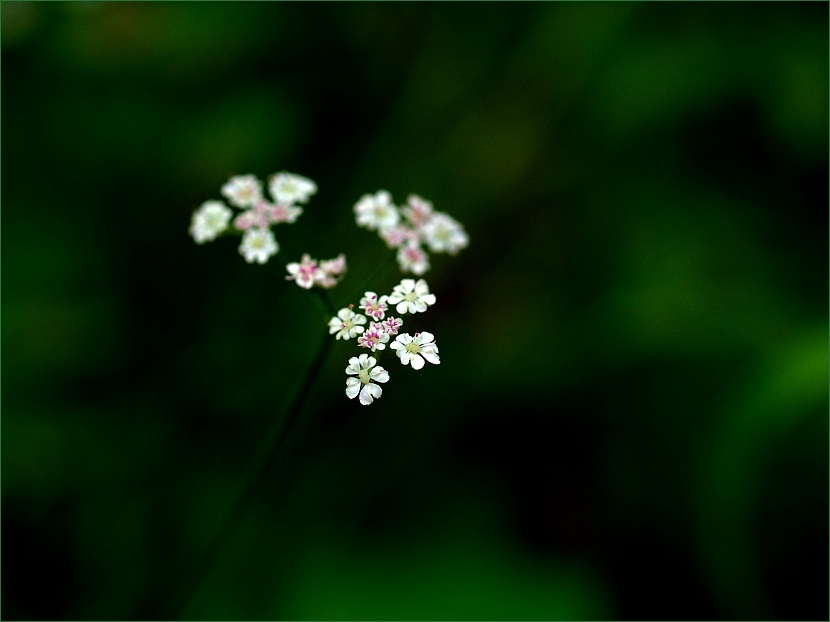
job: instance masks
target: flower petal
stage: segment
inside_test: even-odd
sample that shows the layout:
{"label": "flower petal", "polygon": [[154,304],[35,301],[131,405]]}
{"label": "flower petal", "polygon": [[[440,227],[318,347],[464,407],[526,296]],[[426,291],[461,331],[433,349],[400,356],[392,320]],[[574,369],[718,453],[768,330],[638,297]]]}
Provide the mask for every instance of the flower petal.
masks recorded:
{"label": "flower petal", "polygon": [[413,369],[418,370],[424,367],[425,363],[421,355],[417,354],[412,354],[411,364]]}

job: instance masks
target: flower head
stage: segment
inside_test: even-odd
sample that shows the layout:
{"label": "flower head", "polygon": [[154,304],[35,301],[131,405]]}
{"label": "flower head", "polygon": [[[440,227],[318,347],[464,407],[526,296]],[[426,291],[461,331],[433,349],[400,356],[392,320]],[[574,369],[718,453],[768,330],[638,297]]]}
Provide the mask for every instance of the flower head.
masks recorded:
{"label": "flower head", "polygon": [[319,264],[319,269],[316,275],[316,284],[324,289],[328,289],[332,288],[338,284],[345,274],[346,270],[346,261],[345,256],[342,252],[338,257],[330,260],[321,260]]}
{"label": "flower head", "polygon": [[317,274],[319,270],[316,260],[312,260],[308,254],[303,254],[300,263],[290,263],[286,266],[290,276],[285,276],[286,280],[295,280],[298,286],[309,290],[315,283],[317,279]]}
{"label": "flower head", "polygon": [[252,206],[262,199],[262,182],[253,175],[248,175],[234,176],[225,184],[221,187],[221,192],[228,200],[232,204],[241,208]]}
{"label": "flower head", "polygon": [[432,203],[423,199],[417,195],[411,194],[407,200],[408,205],[401,208],[401,211],[414,228],[421,228],[431,217],[433,213],[433,207]]}
{"label": "flower head", "polygon": [[340,310],[337,315],[329,321],[329,330],[330,334],[336,334],[336,339],[342,339],[347,340],[356,336],[364,331],[363,325],[368,321],[364,315],[354,313],[350,308],[347,307]]}
{"label": "flower head", "polygon": [[419,333],[415,333],[414,337],[406,333],[397,336],[395,341],[390,344],[390,348],[395,350],[402,364],[406,365],[411,363],[412,369],[419,370],[425,365],[424,360],[436,365],[440,364],[440,359],[438,355],[438,349],[434,341],[434,336],[428,332],[423,332]]}
{"label": "flower head", "polygon": [[430,267],[428,256],[421,248],[417,242],[409,242],[399,248],[397,259],[401,270],[405,272],[411,272],[419,276],[425,273]]}
{"label": "flower head", "polygon": [[442,213],[436,213],[421,227],[421,236],[432,252],[447,252],[453,255],[468,245],[469,239],[462,225],[446,214]]}
{"label": "flower head", "polygon": [[310,197],[317,192],[317,185],[311,180],[301,176],[285,172],[280,172],[271,176],[269,180],[269,190],[275,201],[279,203],[307,203]]}
{"label": "flower head", "polygon": [[397,207],[391,201],[391,196],[388,192],[381,190],[374,195],[365,194],[355,205],[354,209],[356,216],[356,221],[359,226],[364,226],[371,230],[384,230],[396,228],[400,218]]}
{"label": "flower head", "polygon": [[207,241],[211,241],[226,230],[233,212],[221,201],[210,200],[203,203],[202,205],[193,215],[190,228],[190,233],[196,242],[200,244]]}
{"label": "flower head", "polygon": [[302,213],[303,209],[290,203],[284,202],[286,203],[278,203],[274,205],[270,205],[269,214],[269,221],[276,224],[281,223],[286,223],[293,224]]}
{"label": "flower head", "polygon": [[388,299],[389,304],[395,304],[397,312],[401,314],[421,312],[425,312],[428,306],[435,304],[436,300],[435,295],[429,293],[428,285],[424,279],[419,279],[417,282],[412,279],[403,279],[399,284],[393,288],[393,292]]}
{"label": "flower head", "polygon": [[389,335],[397,335],[399,329],[403,323],[402,319],[389,316],[381,324],[384,331]]}
{"label": "flower head", "polygon": [[346,394],[351,400],[359,395],[359,400],[362,405],[368,405],[382,395],[382,388],[377,383],[386,383],[389,379],[389,374],[382,366],[375,366],[377,362],[375,358],[366,354],[362,354],[358,357],[349,358],[349,364],[345,370],[347,375],[357,377],[349,377],[346,381]]}
{"label": "flower head", "polygon": [[360,306],[366,315],[378,320],[382,320],[388,307],[387,302],[388,296],[382,296],[378,297],[374,292],[367,291],[364,296],[360,301]]}
{"label": "flower head", "polygon": [[389,335],[384,329],[381,323],[371,322],[368,329],[359,337],[357,341],[359,346],[369,348],[373,351],[385,349],[385,345],[389,340]]}
{"label": "flower head", "polygon": [[270,229],[254,227],[246,230],[239,248],[239,252],[243,255],[248,263],[252,263],[255,261],[261,264],[265,264],[271,256],[277,253],[279,248],[273,234]]}

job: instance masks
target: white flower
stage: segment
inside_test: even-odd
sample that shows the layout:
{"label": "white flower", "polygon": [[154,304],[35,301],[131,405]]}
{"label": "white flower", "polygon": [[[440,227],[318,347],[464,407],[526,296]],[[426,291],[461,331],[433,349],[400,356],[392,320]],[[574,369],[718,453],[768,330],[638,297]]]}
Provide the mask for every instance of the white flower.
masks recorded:
{"label": "white flower", "polygon": [[371,230],[379,229],[381,231],[395,228],[398,224],[400,217],[397,207],[391,203],[391,195],[386,191],[380,190],[374,195],[365,194],[355,205],[354,209],[356,216],[356,221],[359,226],[364,226]]}
{"label": "white flower", "polygon": [[389,379],[389,374],[384,368],[376,365],[376,359],[366,354],[362,354],[358,357],[349,358],[349,364],[346,370],[346,375],[355,376],[347,378],[345,391],[348,398],[353,399],[359,395],[359,400],[362,405],[368,405],[382,395],[382,388],[376,383],[386,383]]}
{"label": "white flower", "polygon": [[252,206],[262,199],[262,182],[253,175],[244,175],[240,176],[234,176],[225,184],[221,187],[221,193],[228,199],[231,204],[241,208]]}
{"label": "white flower", "polygon": [[419,276],[424,274],[430,267],[428,256],[421,248],[417,242],[410,242],[400,247],[397,254],[397,258],[400,269],[404,272],[411,272]]}
{"label": "white flower", "polygon": [[384,317],[388,307],[387,302],[388,296],[381,296],[380,298],[373,292],[367,291],[364,296],[360,301],[360,306],[366,315],[378,320],[382,320]]}
{"label": "white flower", "polygon": [[317,185],[311,180],[301,176],[285,172],[280,172],[271,176],[269,180],[269,189],[275,201],[279,203],[307,203],[310,197],[317,192]]}
{"label": "white flower", "polygon": [[390,348],[395,350],[403,365],[411,364],[413,369],[418,370],[424,366],[424,359],[429,362],[436,365],[440,364],[440,359],[438,355],[438,349],[434,341],[434,336],[428,332],[423,332],[419,333],[415,333],[414,337],[406,333],[397,336],[395,341],[390,344]]}
{"label": "white flower", "polygon": [[462,225],[446,214],[442,213],[435,213],[421,228],[422,237],[432,252],[447,252],[453,255],[468,245],[469,239]]}
{"label": "white flower", "polygon": [[397,335],[399,329],[403,323],[402,319],[393,317],[390,316],[381,323],[383,329],[387,334],[392,335]]}
{"label": "white flower", "polygon": [[336,333],[336,339],[342,339],[347,340],[354,337],[363,332],[364,327],[360,325],[367,323],[366,317],[360,314],[355,313],[348,307],[340,310],[337,315],[329,321],[329,331],[331,335]]}
{"label": "white flower", "polygon": [[423,199],[417,195],[412,194],[407,198],[408,207],[402,207],[401,210],[406,218],[414,227],[419,228],[425,224],[431,217],[433,213],[433,208],[432,203]]}
{"label": "white flower", "polygon": [[357,341],[359,346],[369,348],[373,351],[385,349],[385,345],[389,340],[389,335],[384,329],[383,325],[375,322],[371,322],[368,329],[359,337]]}
{"label": "white flower", "polygon": [[434,295],[429,293],[428,285],[424,279],[420,279],[416,282],[412,279],[403,279],[400,284],[393,288],[393,293],[389,296],[388,301],[391,304],[395,304],[397,312],[401,314],[421,312],[425,312],[428,306],[435,304],[436,298]]}
{"label": "white flower", "polygon": [[261,264],[265,264],[271,256],[277,253],[279,248],[272,232],[269,229],[253,227],[245,231],[239,250],[249,264],[255,261]]}
{"label": "white flower", "polygon": [[286,280],[295,280],[298,285],[303,288],[309,289],[314,285],[317,280],[317,275],[319,271],[316,260],[312,260],[308,254],[303,254],[300,263],[289,263],[286,268],[290,276],[285,276]]}
{"label": "white flower", "polygon": [[193,214],[190,229],[190,233],[196,242],[200,244],[206,241],[212,241],[220,234],[226,230],[233,212],[220,201],[211,200],[203,203],[201,207]]}

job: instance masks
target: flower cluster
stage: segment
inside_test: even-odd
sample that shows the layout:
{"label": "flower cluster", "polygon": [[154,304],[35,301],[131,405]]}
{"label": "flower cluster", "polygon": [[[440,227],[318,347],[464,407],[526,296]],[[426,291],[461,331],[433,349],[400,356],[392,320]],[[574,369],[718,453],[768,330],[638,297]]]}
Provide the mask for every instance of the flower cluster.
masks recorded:
{"label": "flower cluster", "polygon": [[[342,309],[329,321],[329,330],[338,340],[356,338],[358,346],[370,349],[373,353],[383,351],[388,343],[403,365],[408,365],[417,370],[424,367],[425,361],[436,365],[440,363],[437,346],[431,333],[427,332],[398,334],[404,321],[399,317],[385,316],[391,305],[395,305],[396,312],[401,315],[424,312],[437,301],[435,295],[430,293],[427,283],[423,280],[403,279],[393,290],[392,294],[379,296],[374,292],[366,292],[359,305],[360,313],[354,311],[354,304]],[[358,357],[350,357],[347,369],[346,395],[351,399],[358,397],[361,404],[368,405],[383,394],[379,383],[387,383],[390,374],[382,367],[377,365],[378,360],[373,356],[362,354]],[[389,343],[393,335],[396,339]]]}
{"label": "flower cluster", "polygon": [[303,177],[285,172],[273,174],[269,179],[270,202],[263,194],[263,182],[253,175],[234,175],[221,189],[221,193],[231,205],[244,211],[233,217],[233,211],[220,201],[212,200],[206,201],[193,215],[189,232],[197,243],[212,241],[228,230],[231,218],[234,229],[243,234],[239,250],[247,262],[263,264],[280,249],[270,226],[282,223],[294,223],[302,213],[302,208],[297,205],[307,203],[310,197],[318,191],[315,182]]}
{"label": "flower cluster", "polygon": [[346,268],[345,254],[341,253],[338,257],[330,260],[322,260],[318,263],[307,254],[303,254],[300,263],[289,263],[286,268],[289,273],[285,280],[294,280],[301,288],[310,289],[315,285],[324,289],[330,289],[337,285],[345,274]]}
{"label": "flower cluster", "polygon": [[398,207],[393,203],[390,193],[381,189],[373,195],[365,194],[354,206],[357,224],[371,230],[376,230],[389,248],[398,249],[397,260],[402,271],[422,275],[430,268],[428,253],[422,248],[423,244],[432,252],[443,252],[454,254],[468,245],[469,239],[462,225],[445,213],[433,211],[432,203],[414,194],[410,195],[405,206]]}

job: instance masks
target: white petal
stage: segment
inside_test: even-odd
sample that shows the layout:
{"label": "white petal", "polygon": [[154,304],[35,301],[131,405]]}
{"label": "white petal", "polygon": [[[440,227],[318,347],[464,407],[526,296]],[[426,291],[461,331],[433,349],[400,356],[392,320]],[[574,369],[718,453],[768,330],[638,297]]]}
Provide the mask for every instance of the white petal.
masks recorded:
{"label": "white petal", "polygon": [[420,333],[419,337],[415,340],[419,344],[426,344],[430,343],[434,341],[434,335],[429,332],[425,331]]}
{"label": "white petal", "polygon": [[346,384],[346,388],[345,393],[349,399],[354,399],[358,394],[360,390],[361,382],[356,378],[347,378]]}
{"label": "white petal", "polygon": [[419,370],[424,367],[425,363],[423,358],[418,354],[412,354],[411,364],[413,369]]}
{"label": "white petal", "polygon": [[369,383],[363,387],[360,391],[359,396],[359,400],[362,405],[370,405],[374,399],[372,389],[369,387],[375,387],[380,388],[376,385]]}
{"label": "white petal", "polygon": [[429,362],[436,365],[440,364],[440,358],[436,352],[426,350],[422,350],[420,354]]}
{"label": "white petal", "polygon": [[370,378],[375,382],[386,383],[389,379],[389,375],[387,371],[382,367],[378,366],[379,367],[374,368],[370,374]]}
{"label": "white petal", "polygon": [[402,301],[396,305],[396,311],[400,314],[406,314],[407,312],[408,304],[410,304],[406,301]]}

